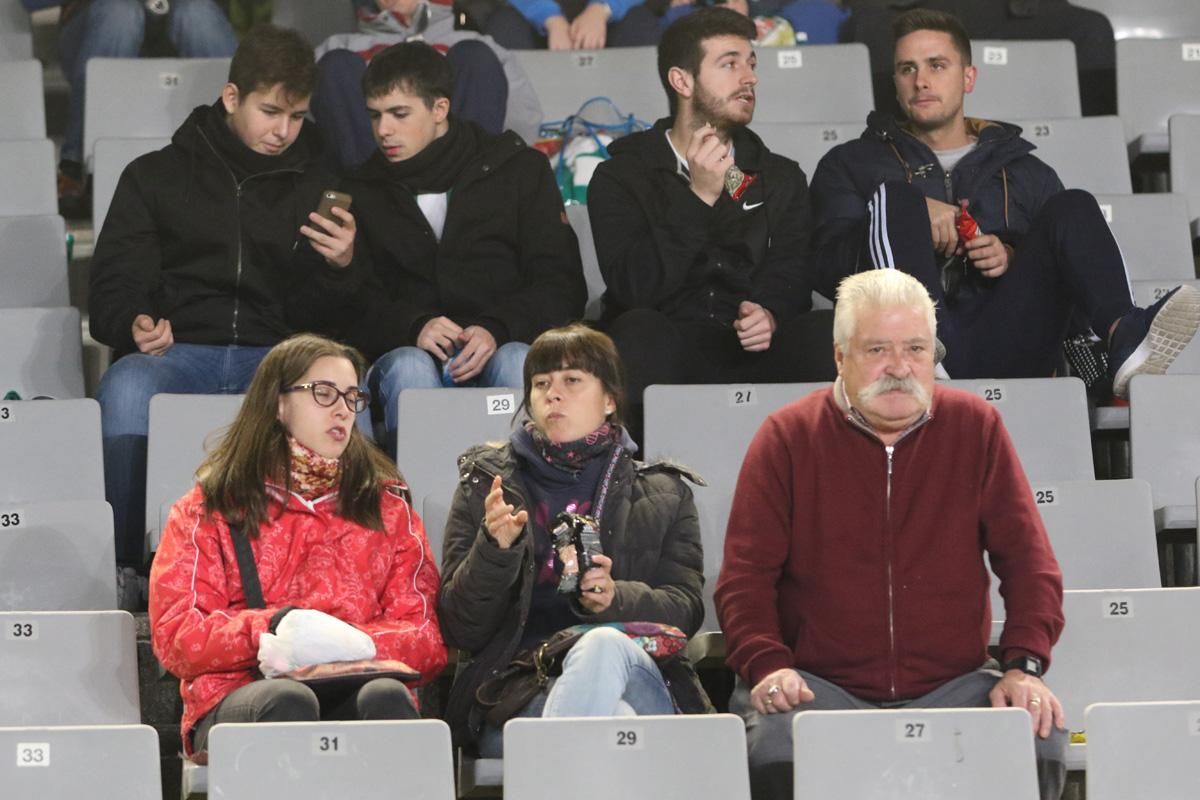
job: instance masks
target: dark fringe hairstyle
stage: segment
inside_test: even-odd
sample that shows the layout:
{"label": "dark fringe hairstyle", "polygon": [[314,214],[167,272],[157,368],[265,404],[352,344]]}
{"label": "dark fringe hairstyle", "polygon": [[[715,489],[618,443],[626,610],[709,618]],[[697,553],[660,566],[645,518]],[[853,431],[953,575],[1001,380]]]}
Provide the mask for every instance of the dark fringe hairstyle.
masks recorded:
{"label": "dark fringe hairstyle", "polygon": [[581,323],[572,324],[548,330],[535,339],[526,356],[523,373],[524,393],[521,409],[526,415],[530,415],[530,402],[533,376],[563,369],[577,369],[590,373],[599,379],[604,389],[614,399],[615,411],[607,417],[611,423],[622,424],[625,401],[625,385],[623,364],[614,343],[608,336]]}

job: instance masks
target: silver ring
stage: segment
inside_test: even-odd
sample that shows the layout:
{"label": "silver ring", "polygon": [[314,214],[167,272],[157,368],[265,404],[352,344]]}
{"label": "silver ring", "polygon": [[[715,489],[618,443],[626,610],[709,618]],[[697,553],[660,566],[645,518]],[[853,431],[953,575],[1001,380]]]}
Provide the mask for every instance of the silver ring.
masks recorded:
{"label": "silver ring", "polygon": [[1030,705],[1040,705],[1042,701],[1041,700],[1040,698],[1034,697],[1029,702]]}
{"label": "silver ring", "polygon": [[778,685],[773,685],[768,689],[767,694],[769,698],[773,696],[781,691],[781,687]]}

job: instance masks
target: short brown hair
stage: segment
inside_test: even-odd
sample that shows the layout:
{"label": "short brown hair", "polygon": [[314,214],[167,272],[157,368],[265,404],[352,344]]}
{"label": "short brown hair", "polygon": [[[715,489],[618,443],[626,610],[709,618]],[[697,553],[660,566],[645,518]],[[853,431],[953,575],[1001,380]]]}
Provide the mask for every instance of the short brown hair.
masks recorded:
{"label": "short brown hair", "polygon": [[563,369],[577,369],[595,376],[613,400],[616,409],[607,419],[616,424],[622,424],[625,401],[625,385],[623,365],[614,343],[607,335],[579,322],[548,330],[535,339],[526,355],[523,372],[524,392],[521,410],[529,416],[533,376]]}
{"label": "short brown hair", "polygon": [[694,76],[698,73],[705,54],[703,43],[707,39],[723,36],[738,36],[753,42],[757,36],[755,24],[748,18],[726,7],[710,7],[699,9],[682,17],[671,24],[662,34],[657,51],[657,65],[661,83],[668,97],[670,114],[674,117],[678,106],[678,96],[668,81],[668,73],[672,67],[677,67]]}
{"label": "short brown hair", "polygon": [[316,85],[317,73],[313,48],[303,36],[296,31],[263,24],[257,26],[243,37],[232,59],[228,81],[237,87],[240,95],[244,97],[257,90],[269,89],[277,85],[282,86],[285,97],[290,101],[305,99],[312,95]]}
{"label": "short brown hair", "polygon": [[[265,485],[268,480],[291,490],[289,435],[278,419],[279,400],[284,388],[296,384],[318,359],[327,356],[350,360],[360,381],[365,370],[365,362],[355,349],[316,335],[302,334],[287,339],[270,350],[259,365],[237,415],[219,443],[196,471],[207,513],[219,512],[228,522],[241,526],[245,535],[255,539],[260,525],[267,520],[268,499]],[[377,530],[383,527],[380,501],[383,482],[402,480],[394,463],[352,426],[348,445],[342,455],[338,502],[338,515],[357,524]]]}
{"label": "short brown hair", "polygon": [[971,43],[968,35],[961,21],[954,15],[944,12],[926,9],[911,9],[898,16],[893,23],[893,37],[895,42],[912,33],[923,30],[928,30],[946,33],[950,36],[955,49],[959,51],[964,66],[970,66],[972,62]]}

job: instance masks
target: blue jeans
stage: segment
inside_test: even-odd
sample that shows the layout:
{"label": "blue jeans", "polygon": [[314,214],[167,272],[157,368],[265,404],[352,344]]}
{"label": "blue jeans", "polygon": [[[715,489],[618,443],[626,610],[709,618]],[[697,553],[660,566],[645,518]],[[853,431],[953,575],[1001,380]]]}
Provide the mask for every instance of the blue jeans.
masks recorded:
{"label": "blue jeans", "polygon": [[[418,347],[400,347],[389,352],[378,359],[369,371],[367,380],[377,417],[381,408],[386,431],[385,452],[394,455],[398,424],[397,401],[401,390],[415,388],[441,388],[443,365],[437,357]],[[476,378],[457,386],[480,387],[522,387],[524,361],[530,345],[520,342],[508,342],[497,349]],[[365,422],[364,414],[360,419],[360,430]]]}
{"label": "blue jeans", "polygon": [[[142,0],[92,0],[85,10],[68,21],[60,33],[59,55],[70,89],[67,127],[61,151],[61,160],[83,162],[82,146],[87,61],[94,57],[137,58],[142,47],[147,14]],[[230,22],[214,0],[172,0],[166,22],[167,37],[181,57],[231,57],[236,49],[237,41]]]}
{"label": "blue jeans", "polygon": [[145,510],[146,461],[149,401],[156,394],[239,394],[246,390],[259,363],[270,348],[186,344],[176,343],[163,355],[155,356],[138,353],[123,356],[105,372],[97,391],[97,399],[101,407],[106,498],[113,508],[117,563],[124,566],[137,566],[142,564],[146,529]]}
{"label": "blue jeans", "polygon": [[[552,681],[548,694],[539,695],[518,713],[517,717],[593,717],[674,714],[675,706],[664,679],[653,659],[621,631],[602,627],[588,631],[571,649],[564,660],[562,675]],[[486,724],[479,740],[479,754],[485,758],[502,757],[503,746],[502,730]]]}

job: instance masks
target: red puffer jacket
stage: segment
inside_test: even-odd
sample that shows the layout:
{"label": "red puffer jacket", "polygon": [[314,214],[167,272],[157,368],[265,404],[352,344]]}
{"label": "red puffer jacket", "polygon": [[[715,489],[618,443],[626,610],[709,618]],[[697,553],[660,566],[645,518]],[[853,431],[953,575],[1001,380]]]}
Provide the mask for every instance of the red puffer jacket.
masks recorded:
{"label": "red puffer jacket", "polygon": [[191,754],[190,730],[230,692],[257,679],[259,638],[276,612],[289,605],[326,612],[372,635],[379,659],[399,659],[421,673],[424,683],[436,677],[448,660],[435,612],[439,575],[420,519],[393,489],[381,493],[384,532],[367,529],[336,516],[336,494],[309,503],[296,496],[288,496],[284,508],[275,505],[252,545],[267,608],[247,609],[228,524],[218,513],[206,519],[201,491],[197,486],[175,504],[168,519],[152,569],[149,609],[154,653],[169,671],[180,678],[184,707],[182,730],[185,749]]}

